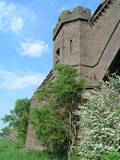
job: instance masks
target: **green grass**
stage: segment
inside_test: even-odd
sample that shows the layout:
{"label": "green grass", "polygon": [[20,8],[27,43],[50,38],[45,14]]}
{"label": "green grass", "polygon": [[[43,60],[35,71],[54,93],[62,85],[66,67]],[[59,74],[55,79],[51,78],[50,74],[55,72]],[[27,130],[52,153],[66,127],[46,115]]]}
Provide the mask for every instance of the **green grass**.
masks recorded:
{"label": "green grass", "polygon": [[118,152],[109,152],[107,153],[107,152],[103,154],[105,155],[102,155],[100,160],[120,160],[120,153]]}
{"label": "green grass", "polygon": [[18,144],[13,141],[6,139],[7,140],[3,139],[0,139],[0,160],[62,160],[62,158],[58,158],[57,156],[52,155],[45,152],[32,151],[28,151],[20,148]]}

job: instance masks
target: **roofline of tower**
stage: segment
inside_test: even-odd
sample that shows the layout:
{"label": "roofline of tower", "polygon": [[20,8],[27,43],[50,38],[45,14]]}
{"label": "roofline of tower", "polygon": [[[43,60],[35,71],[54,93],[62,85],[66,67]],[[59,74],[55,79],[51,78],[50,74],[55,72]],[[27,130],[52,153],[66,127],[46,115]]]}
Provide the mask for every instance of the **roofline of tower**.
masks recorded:
{"label": "roofline of tower", "polygon": [[75,18],[77,19],[70,20],[60,23],[59,24],[57,27],[56,31],[54,31],[53,36],[53,41],[54,41],[58,34],[60,30],[66,23],[70,23],[74,21],[79,21],[77,20],[89,22],[89,20],[82,18]]}
{"label": "roofline of tower", "polygon": [[62,12],[58,19],[58,23],[56,25],[54,29],[53,37],[53,41],[54,40],[59,31],[61,27],[62,26],[67,23],[69,23],[73,21],[80,20],[86,20],[84,21],[88,20],[86,21],[90,20],[91,16],[91,10],[87,8],[84,8],[80,6],[76,6],[78,7],[75,7],[72,11],[66,10]]}

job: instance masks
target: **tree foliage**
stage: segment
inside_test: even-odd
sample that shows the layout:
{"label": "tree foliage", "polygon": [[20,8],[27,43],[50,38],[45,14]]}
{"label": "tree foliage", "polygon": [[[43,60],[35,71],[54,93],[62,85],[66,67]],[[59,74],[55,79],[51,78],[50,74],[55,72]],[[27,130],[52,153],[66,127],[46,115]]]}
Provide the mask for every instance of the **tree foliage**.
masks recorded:
{"label": "tree foliage", "polygon": [[54,142],[54,144],[58,144],[58,146],[63,146],[60,148],[64,148],[66,146],[70,153],[72,151],[76,136],[77,136],[77,118],[79,117],[75,117],[74,112],[77,108],[78,104],[81,100],[81,93],[83,92],[84,84],[84,79],[79,77],[78,77],[76,69],[68,65],[57,65],[56,69],[55,70],[55,79],[51,81],[48,82],[48,83],[38,90],[36,96],[39,103],[39,106],[36,107],[38,108],[33,110],[32,115],[31,121],[36,132],[38,138],[47,142],[46,143],[50,142],[48,141]]}
{"label": "tree foliage", "polygon": [[19,99],[18,101],[17,99],[15,106],[13,110],[11,110],[9,115],[4,115],[6,116],[2,119],[5,124],[6,122],[11,129],[12,127],[12,129],[17,131],[17,136],[20,143],[23,144],[25,143],[27,133],[28,123],[28,119],[30,107],[30,100],[26,99]]}
{"label": "tree foliage", "polygon": [[107,151],[117,152],[120,148],[120,97],[119,93],[120,89],[120,77],[116,76],[114,77],[109,78],[109,81],[105,82],[102,83],[100,89],[94,90],[92,92],[88,97],[88,99],[86,103],[82,106],[80,106],[80,112],[79,110],[80,120],[80,139],[77,147],[81,160],[96,160],[100,158],[100,155]]}

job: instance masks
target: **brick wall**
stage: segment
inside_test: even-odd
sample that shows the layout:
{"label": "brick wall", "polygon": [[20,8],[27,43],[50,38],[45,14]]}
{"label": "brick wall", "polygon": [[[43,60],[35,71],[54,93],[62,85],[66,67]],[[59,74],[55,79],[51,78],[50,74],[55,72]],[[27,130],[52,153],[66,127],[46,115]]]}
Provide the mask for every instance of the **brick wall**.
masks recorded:
{"label": "brick wall", "polygon": [[[82,48],[81,57],[81,64],[84,64],[93,67],[87,67],[81,66],[81,72],[89,77],[89,78],[95,80],[93,79],[101,80],[104,76],[108,69],[111,63],[114,58],[120,47],[120,23],[119,25],[120,17],[120,0],[112,0],[110,4],[104,9],[92,25],[87,26],[85,27],[84,23],[82,26],[83,41],[81,44],[83,49]],[[100,60],[98,64],[97,63],[102,53],[103,53],[103,55]],[[84,35],[85,35],[86,39],[84,39]]]}

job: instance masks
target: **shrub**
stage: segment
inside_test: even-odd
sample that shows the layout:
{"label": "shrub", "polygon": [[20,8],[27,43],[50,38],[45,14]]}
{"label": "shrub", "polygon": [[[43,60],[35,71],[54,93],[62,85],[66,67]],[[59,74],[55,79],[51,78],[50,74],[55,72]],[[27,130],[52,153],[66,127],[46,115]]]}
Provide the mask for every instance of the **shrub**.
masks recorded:
{"label": "shrub", "polygon": [[[67,136],[65,132],[64,123],[60,118],[54,111],[47,107],[40,109],[37,107],[31,114],[31,123],[32,123],[36,133],[37,138],[42,140],[45,144],[48,150],[48,151],[55,152],[59,152],[60,154],[66,151],[66,144],[65,142],[67,138]],[[63,147],[60,147],[61,146]]]}
{"label": "shrub", "polygon": [[109,78],[109,81],[101,83],[101,88],[93,91],[92,92],[87,98],[88,98],[87,102],[81,106],[80,107],[79,116],[80,114],[80,139],[77,146],[78,152],[81,158],[81,160],[95,160],[99,159],[101,154],[107,151],[117,152],[119,150],[120,138],[120,98],[119,94],[120,84],[120,77],[117,76]]}

